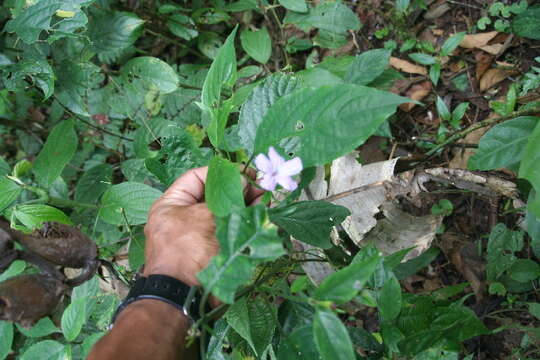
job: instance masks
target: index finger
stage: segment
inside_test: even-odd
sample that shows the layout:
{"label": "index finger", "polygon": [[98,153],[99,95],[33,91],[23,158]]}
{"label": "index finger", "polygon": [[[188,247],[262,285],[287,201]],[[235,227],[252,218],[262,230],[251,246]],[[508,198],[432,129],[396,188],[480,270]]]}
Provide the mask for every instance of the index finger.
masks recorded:
{"label": "index finger", "polygon": [[171,200],[177,205],[184,206],[196,204],[204,200],[204,190],[208,171],[208,167],[202,167],[189,170],[175,181],[164,193],[163,198]]}

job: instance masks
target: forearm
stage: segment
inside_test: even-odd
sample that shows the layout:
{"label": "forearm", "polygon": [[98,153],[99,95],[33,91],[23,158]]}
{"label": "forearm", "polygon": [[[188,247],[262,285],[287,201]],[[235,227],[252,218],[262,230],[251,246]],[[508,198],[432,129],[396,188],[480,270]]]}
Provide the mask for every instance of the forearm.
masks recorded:
{"label": "forearm", "polygon": [[[128,306],[121,312],[114,325],[113,329],[94,346],[87,360],[120,360],[125,359],[136,360],[140,359],[183,360],[194,359],[193,351],[186,352],[186,337],[189,326],[189,319],[177,309],[170,305],[158,300],[139,300]],[[193,350],[197,346],[192,346],[189,350]]]}

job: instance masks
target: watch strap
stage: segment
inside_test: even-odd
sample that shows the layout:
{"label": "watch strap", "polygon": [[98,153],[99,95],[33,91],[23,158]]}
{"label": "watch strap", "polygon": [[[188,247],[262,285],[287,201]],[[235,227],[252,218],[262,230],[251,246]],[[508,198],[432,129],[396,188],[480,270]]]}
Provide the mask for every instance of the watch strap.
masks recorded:
{"label": "watch strap", "polygon": [[153,299],[165,302],[177,308],[193,321],[199,320],[198,313],[200,298],[197,293],[197,288],[189,286],[177,279],[166,275],[151,275],[147,277],[140,276],[136,279],[127,296],[117,309],[112,319],[113,324],[120,312],[133,302],[144,299]]}

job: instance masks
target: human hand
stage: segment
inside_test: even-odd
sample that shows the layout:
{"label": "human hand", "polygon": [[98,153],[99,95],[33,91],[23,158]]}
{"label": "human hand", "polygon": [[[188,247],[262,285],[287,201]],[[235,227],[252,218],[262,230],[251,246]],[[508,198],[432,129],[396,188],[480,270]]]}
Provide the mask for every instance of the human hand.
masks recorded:
{"label": "human hand", "polygon": [[[195,275],[207,266],[211,258],[219,252],[219,245],[215,236],[215,225],[213,215],[204,202],[204,191],[208,168],[203,167],[190,170],[174,182],[167,190],[153,205],[150,210],[147,223],[144,229],[146,239],[144,276],[155,274],[169,275],[191,286],[200,285]],[[257,201],[264,192],[244,182],[244,195],[248,205]],[[248,176],[254,178],[254,171],[247,171]]]}

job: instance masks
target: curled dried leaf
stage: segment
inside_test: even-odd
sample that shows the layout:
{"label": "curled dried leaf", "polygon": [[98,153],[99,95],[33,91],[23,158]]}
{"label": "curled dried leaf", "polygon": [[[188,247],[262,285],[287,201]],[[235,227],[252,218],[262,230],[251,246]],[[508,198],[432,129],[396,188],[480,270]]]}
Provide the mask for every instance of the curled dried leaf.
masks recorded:
{"label": "curled dried leaf", "polygon": [[60,281],[51,276],[40,274],[25,275],[17,276],[0,283],[0,320],[4,320],[18,323],[25,327],[29,327],[43,317],[49,315],[55,308],[58,304],[66,288]]}
{"label": "curled dried leaf", "polygon": [[424,75],[427,75],[427,70],[425,67],[413,64],[413,63],[394,57],[390,57],[389,64],[396,69],[404,72],[409,73]]}
{"label": "curled dried leaf", "polygon": [[30,251],[55,264],[68,267],[77,268],[82,268],[87,266],[89,262],[95,261],[97,254],[97,248],[95,243],[86,235],[76,228],[71,226],[58,223],[46,223],[43,229],[35,231],[28,235],[23,235],[19,240],[22,245]]}

